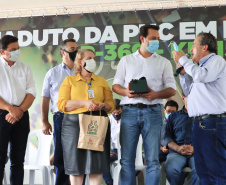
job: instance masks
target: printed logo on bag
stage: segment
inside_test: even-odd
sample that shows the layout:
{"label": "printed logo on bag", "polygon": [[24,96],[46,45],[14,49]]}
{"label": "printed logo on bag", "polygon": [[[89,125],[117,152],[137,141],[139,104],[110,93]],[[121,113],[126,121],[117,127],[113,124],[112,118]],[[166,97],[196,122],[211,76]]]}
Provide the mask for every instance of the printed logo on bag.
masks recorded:
{"label": "printed logo on bag", "polygon": [[91,120],[91,122],[88,126],[88,129],[87,134],[96,135],[97,135],[98,125],[97,126],[97,121],[95,120]]}

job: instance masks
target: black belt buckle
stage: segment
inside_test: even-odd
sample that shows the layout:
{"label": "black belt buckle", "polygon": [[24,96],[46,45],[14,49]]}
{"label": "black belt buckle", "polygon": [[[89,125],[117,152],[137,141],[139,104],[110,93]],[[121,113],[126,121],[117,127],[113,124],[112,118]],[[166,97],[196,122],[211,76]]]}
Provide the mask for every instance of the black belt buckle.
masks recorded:
{"label": "black belt buckle", "polygon": [[197,121],[209,118],[212,116],[210,115],[201,115],[203,116],[198,116],[192,117],[192,121]]}
{"label": "black belt buckle", "polygon": [[141,103],[136,103],[138,104],[135,104],[137,108],[147,108],[149,106]]}
{"label": "black belt buckle", "polygon": [[192,121],[202,120],[201,119],[201,117],[199,116],[194,116],[196,117],[192,117]]}
{"label": "black belt buckle", "polygon": [[149,106],[141,103],[136,103],[138,104],[125,104],[124,106],[132,107],[141,108],[147,108]]}

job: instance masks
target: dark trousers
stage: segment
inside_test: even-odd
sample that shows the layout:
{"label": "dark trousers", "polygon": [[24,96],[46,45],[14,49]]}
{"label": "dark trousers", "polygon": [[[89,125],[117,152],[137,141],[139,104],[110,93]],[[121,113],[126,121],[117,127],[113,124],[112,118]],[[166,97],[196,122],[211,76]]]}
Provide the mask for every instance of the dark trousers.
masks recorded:
{"label": "dark trousers", "polygon": [[226,183],[226,126],[226,118],[208,118],[201,120],[193,121],[192,129],[193,135],[192,140],[193,138],[194,153],[195,165],[198,176],[199,176],[201,185],[225,185]]}
{"label": "dark trousers", "polygon": [[[103,178],[106,184],[113,184],[113,180],[110,172],[106,172],[104,173],[103,174]],[[118,156],[113,156],[115,157],[110,157],[110,163],[114,162],[114,161],[118,160]],[[113,153],[117,154],[117,149],[113,149],[112,148],[111,153]]]}
{"label": "dark trousers", "polygon": [[24,160],[27,142],[28,135],[30,130],[29,123],[29,116],[28,111],[24,112],[24,114],[22,118],[17,122],[13,124],[10,123],[5,120],[5,116],[9,113],[7,111],[3,110],[0,109],[0,182],[2,183],[4,175],[5,164],[7,157],[7,152],[9,142],[10,144],[10,159],[11,163],[10,168],[10,184],[13,185],[23,185],[24,171]]}
{"label": "dark trousers", "polygon": [[54,127],[54,131],[53,136],[55,148],[54,155],[53,163],[56,169],[56,181],[55,185],[69,185],[69,176],[65,174],[64,163],[63,157],[63,153],[61,139],[61,130],[62,126],[63,114],[55,114],[53,117]]}

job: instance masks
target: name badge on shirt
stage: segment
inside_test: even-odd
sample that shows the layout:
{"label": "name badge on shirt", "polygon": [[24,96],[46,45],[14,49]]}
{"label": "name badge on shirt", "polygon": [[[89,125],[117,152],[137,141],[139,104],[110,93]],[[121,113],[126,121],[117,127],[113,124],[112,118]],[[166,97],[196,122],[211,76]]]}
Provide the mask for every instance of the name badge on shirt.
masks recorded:
{"label": "name badge on shirt", "polygon": [[88,90],[88,95],[90,99],[93,98],[94,98],[94,90]]}

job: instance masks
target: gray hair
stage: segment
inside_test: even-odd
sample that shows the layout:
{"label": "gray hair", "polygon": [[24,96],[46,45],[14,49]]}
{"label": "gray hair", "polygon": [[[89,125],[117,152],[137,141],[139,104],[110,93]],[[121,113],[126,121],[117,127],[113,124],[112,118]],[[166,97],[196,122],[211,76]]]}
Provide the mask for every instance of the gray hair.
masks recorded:
{"label": "gray hair", "polygon": [[73,39],[67,39],[63,41],[62,41],[61,45],[61,49],[66,49],[66,46],[67,42],[72,42],[76,43],[77,42]]}
{"label": "gray hair", "polygon": [[202,32],[198,34],[197,37],[201,37],[200,42],[199,40],[200,45],[208,45],[208,50],[210,53],[214,53],[217,54],[217,41],[215,37],[210,33],[209,33]]}

